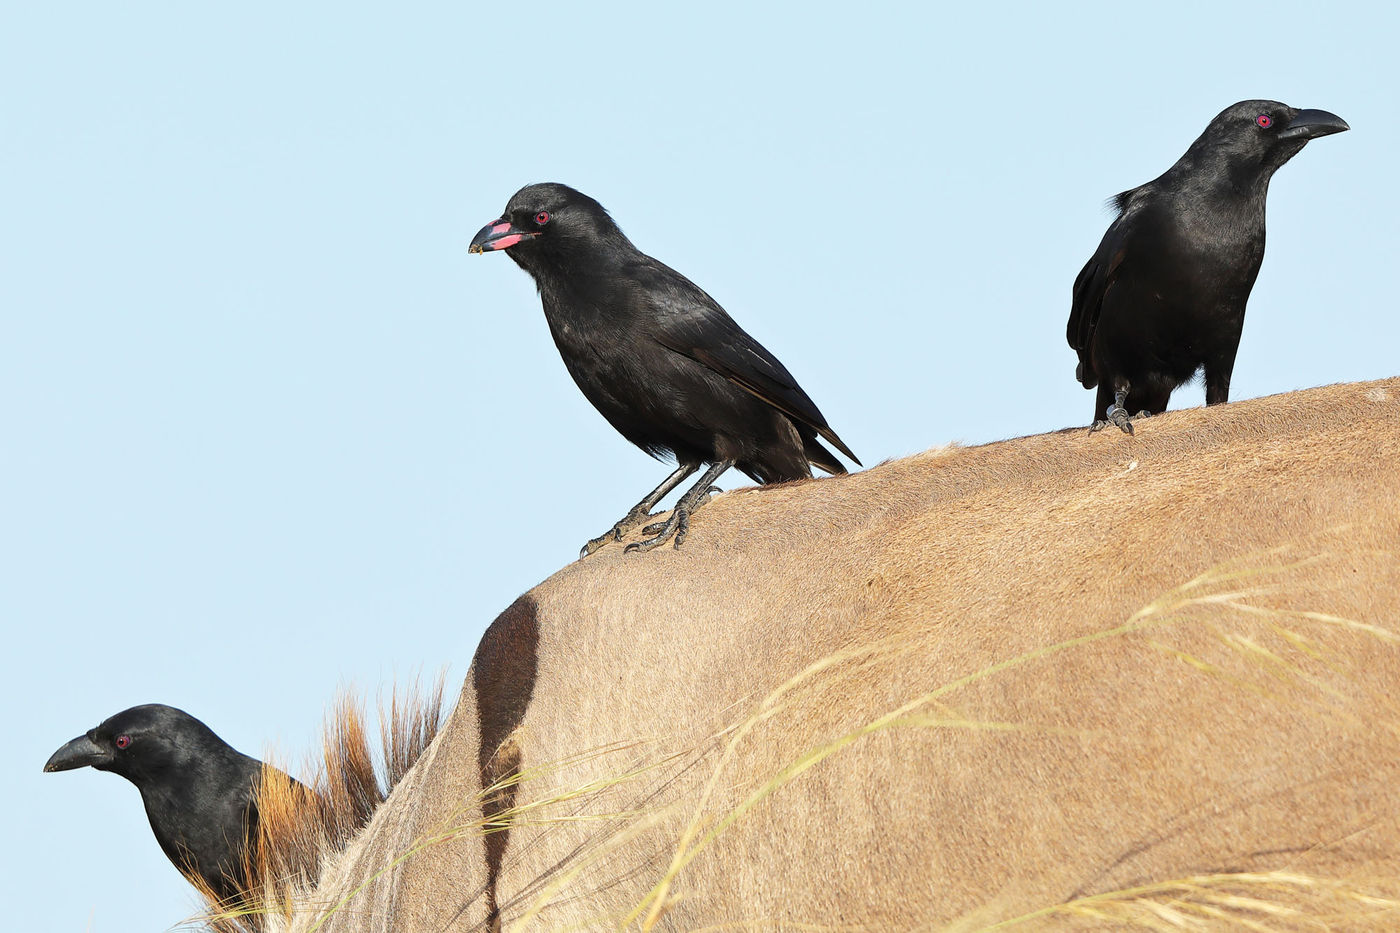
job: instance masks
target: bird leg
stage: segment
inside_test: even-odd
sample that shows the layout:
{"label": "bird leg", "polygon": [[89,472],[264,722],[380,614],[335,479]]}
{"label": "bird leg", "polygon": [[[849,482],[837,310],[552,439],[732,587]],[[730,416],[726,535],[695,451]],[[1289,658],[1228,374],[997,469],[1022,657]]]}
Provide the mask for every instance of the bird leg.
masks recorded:
{"label": "bird leg", "polygon": [[1206,406],[1210,406],[1227,403],[1229,399],[1229,393],[1233,362],[1233,358],[1222,364],[1213,365],[1207,364],[1204,374]]}
{"label": "bird leg", "polygon": [[1111,424],[1116,426],[1131,436],[1134,432],[1132,425],[1133,420],[1148,417],[1151,412],[1141,411],[1136,416],[1129,416],[1125,406],[1129,388],[1124,385],[1116,388],[1114,392],[1114,403],[1106,410],[1106,420],[1097,420],[1090,426],[1090,433],[1096,432]]}
{"label": "bird leg", "polygon": [[[718,486],[711,485],[699,498],[696,505],[687,510],[692,514],[712,496],[724,491]],[[665,521],[657,522],[646,526],[642,529],[642,533],[649,536],[658,536],[671,520],[669,516]]]}
{"label": "bird leg", "polygon": [[679,548],[688,533],[689,517],[709,500],[710,495],[718,490],[712,483],[735,464],[733,460],[723,460],[712,464],[698,482],[680,498],[667,521],[658,525],[648,526],[644,531],[653,536],[641,541],[628,544],[625,549],[625,553],[651,550],[674,536],[674,547]]}
{"label": "bird leg", "polygon": [[580,551],[580,560],[600,548],[610,540],[619,541],[628,533],[651,517],[651,509],[674,488],[699,469],[700,464],[696,463],[682,462],[665,480],[634,507],[608,531],[602,535],[587,542]]}

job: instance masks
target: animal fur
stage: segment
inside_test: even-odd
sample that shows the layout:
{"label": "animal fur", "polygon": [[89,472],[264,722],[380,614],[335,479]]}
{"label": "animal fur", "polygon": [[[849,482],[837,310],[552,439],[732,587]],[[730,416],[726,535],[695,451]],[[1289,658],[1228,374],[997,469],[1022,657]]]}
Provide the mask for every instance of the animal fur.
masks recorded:
{"label": "animal fur", "polygon": [[194,878],[208,907],[201,921],[216,933],[274,933],[285,928],[294,908],[306,899],[325,863],[341,852],[366,824],[436,736],[442,724],[444,679],[440,676],[430,689],[420,693],[416,685],[391,692],[388,708],[380,707],[379,761],[375,760],[360,703],[347,694],[338,698],[326,718],[319,758],[305,767],[306,783],[292,781],[285,771],[268,763],[264,766],[257,793],[258,822],[244,861],[240,896],[224,901]]}
{"label": "animal fur", "polygon": [[1400,379],[1324,388],[1152,418],[1134,438],[1067,431],[970,448],[941,448],[852,475],[725,494],[696,516],[687,548],[636,559],[615,548],[565,568],[506,609],[483,638],[453,717],[361,834],[293,907],[291,930],[333,933],[502,929],[981,929],[1001,922],[1023,929],[1267,923],[1269,928],[1394,929],[1400,916],[1400,470]]}

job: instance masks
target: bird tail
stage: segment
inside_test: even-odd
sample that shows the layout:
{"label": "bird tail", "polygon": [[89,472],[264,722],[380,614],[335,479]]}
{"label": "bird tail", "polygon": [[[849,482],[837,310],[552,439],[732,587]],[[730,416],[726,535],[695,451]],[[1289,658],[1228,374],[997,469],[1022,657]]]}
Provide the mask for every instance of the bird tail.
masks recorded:
{"label": "bird tail", "polygon": [[1093,370],[1086,367],[1085,361],[1082,357],[1076,368],[1076,379],[1082,384],[1085,389],[1094,389],[1098,384],[1098,380],[1097,373]]}
{"label": "bird tail", "polygon": [[[842,475],[848,472],[847,468],[837,459],[835,455],[814,438],[804,439],[804,455],[810,463],[832,475]],[[855,460],[855,456],[851,455],[851,459]]]}
{"label": "bird tail", "polygon": [[204,922],[216,933],[257,933],[274,927],[274,919],[290,919],[290,911],[317,882],[323,860],[344,850],[435,738],[444,723],[444,677],[440,674],[429,690],[420,692],[416,684],[392,692],[387,710],[382,702],[379,707],[381,764],[376,767],[361,702],[346,693],[338,697],[327,714],[320,751],[303,770],[308,782],[297,782],[284,771],[265,762],[252,810],[258,815],[244,851],[243,877],[237,880],[238,896],[223,901],[196,877],[191,878],[208,902]]}
{"label": "bird tail", "polygon": [[[853,461],[859,466],[863,466],[851,449],[828,427],[820,425],[817,429],[819,435],[837,448],[840,452]],[[844,467],[839,470],[827,470],[834,474],[843,474],[847,472]],[[815,445],[829,457],[833,456],[818,445]],[[811,460],[823,469],[828,469],[825,465]]]}

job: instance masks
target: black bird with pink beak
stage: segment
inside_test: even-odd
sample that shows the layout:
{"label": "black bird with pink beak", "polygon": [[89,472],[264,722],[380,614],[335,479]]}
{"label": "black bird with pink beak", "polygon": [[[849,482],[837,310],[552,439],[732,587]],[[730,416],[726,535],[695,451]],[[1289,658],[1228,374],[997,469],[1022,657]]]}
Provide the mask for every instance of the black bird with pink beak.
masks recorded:
{"label": "black bird with pink beak", "polygon": [[678,548],[687,535],[690,516],[708,500],[720,475],[734,466],[761,484],[810,478],[812,464],[833,475],[848,471],[817,439],[822,437],[859,465],[858,461],[782,363],[742,329],[710,296],[676,271],[636,249],[597,200],[562,184],[535,184],[521,189],[511,198],[502,216],[486,225],[471,242],[470,253],[503,251],[535,279],[550,330],[568,371],[585,396],[620,434],[653,456],[674,459],[678,467],[607,532],[583,545],[582,557],[646,524],[659,501],[704,465],[710,466],[664,521],[645,527],[646,539],[628,544],[625,551],[647,551],[671,539]]}

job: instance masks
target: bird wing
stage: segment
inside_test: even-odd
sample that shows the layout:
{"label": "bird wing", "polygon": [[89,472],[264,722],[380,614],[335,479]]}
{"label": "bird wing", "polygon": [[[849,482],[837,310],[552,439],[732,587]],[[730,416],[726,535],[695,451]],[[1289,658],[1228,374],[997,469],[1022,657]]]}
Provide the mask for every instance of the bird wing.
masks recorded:
{"label": "bird wing", "polygon": [[797,421],[808,426],[856,463],[861,462],[828,425],[818,408],[780,361],[739,326],[709,295],[679,274],[657,262],[646,278],[661,277],[667,280],[662,287],[648,289],[649,294],[659,305],[658,326],[652,336],[663,346],[697,362],[742,388]]}
{"label": "bird wing", "polygon": [[1066,333],[1068,344],[1079,353],[1081,362],[1080,379],[1088,388],[1093,385],[1089,359],[1095,330],[1099,321],[1105,295],[1113,283],[1127,252],[1127,244],[1131,230],[1131,214],[1126,210],[1127,196],[1130,192],[1118,196],[1120,214],[1109,227],[1095,252],[1077,276],[1073,286],[1071,310]]}

